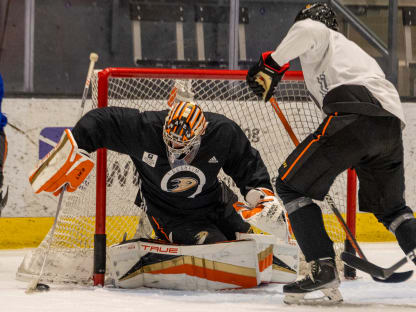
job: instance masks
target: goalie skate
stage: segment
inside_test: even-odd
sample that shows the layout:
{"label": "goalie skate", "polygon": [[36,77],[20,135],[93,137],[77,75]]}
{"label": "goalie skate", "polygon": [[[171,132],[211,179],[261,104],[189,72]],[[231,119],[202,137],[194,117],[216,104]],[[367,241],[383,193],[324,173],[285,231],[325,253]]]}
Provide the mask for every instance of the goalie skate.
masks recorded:
{"label": "goalie skate", "polygon": [[[296,282],[284,286],[283,291],[285,295],[284,300],[286,304],[325,305],[329,305],[336,304],[343,301],[342,296],[338,289],[339,283],[340,283],[335,263],[333,259],[329,258],[325,258],[312,262],[311,267],[311,273],[304,278]],[[319,296],[321,292],[323,295]]]}

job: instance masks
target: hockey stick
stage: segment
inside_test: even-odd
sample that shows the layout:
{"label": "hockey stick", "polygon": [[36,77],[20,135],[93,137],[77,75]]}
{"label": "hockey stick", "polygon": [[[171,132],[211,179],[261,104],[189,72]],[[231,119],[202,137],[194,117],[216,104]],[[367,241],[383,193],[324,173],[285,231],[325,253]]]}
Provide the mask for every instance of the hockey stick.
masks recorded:
{"label": "hockey stick", "polygon": [[[366,258],[354,236],[345,222],[341,214],[335,204],[331,196],[328,194],[324,197],[327,203],[337,218],[347,237],[353,247],[361,258],[360,260],[371,264]],[[275,98],[271,96],[270,102],[282,123],[292,140],[295,146],[299,146],[299,142],[294,132],[281,110]],[[369,273],[375,281],[387,283],[395,283],[402,282],[410,278],[414,271],[408,271],[406,272],[402,272],[392,273],[388,276],[383,279],[379,278],[380,276]],[[360,268],[350,265],[353,267],[361,270]]]}
{"label": "hockey stick", "polygon": [[[404,257],[390,267],[388,268],[383,268],[376,265],[347,252],[343,252],[341,255],[341,258],[346,264],[365,272],[373,276],[380,278],[382,282],[391,283],[395,283],[404,281],[411,277],[414,271],[399,272],[395,273],[395,271],[409,261],[407,260],[413,261],[416,257],[415,250],[409,253]],[[396,276],[396,278],[392,279],[392,276]]]}
{"label": "hockey stick", "polygon": [[360,247],[348,227],[339,211],[336,207],[331,197],[328,194],[325,198],[332,211],[333,211],[344,230],[346,234],[348,239],[360,257],[357,257],[350,253],[344,251],[341,255],[341,259],[348,265],[354,268],[365,272],[371,275],[373,279],[378,282],[391,283],[396,283],[403,282],[412,277],[413,271],[399,272],[394,272],[400,267],[407,262],[407,257],[404,258],[404,262],[397,266],[397,264],[393,265],[392,267],[387,269],[383,269],[368,261]]}
{"label": "hockey stick", "polygon": [[94,68],[95,64],[98,60],[98,54],[91,52],[89,57],[90,59],[89,70],[88,68],[87,76],[82,97],[80,110],[80,114],[79,118],[81,118],[83,114],[85,104],[89,88],[91,78]]}
{"label": "hockey stick", "polygon": [[49,290],[49,286],[40,282],[49,253],[52,240],[56,226],[60,210],[61,210],[63,196],[66,190],[67,184],[65,184],[62,188],[59,198],[56,213],[54,222],[49,236],[47,249],[45,253],[43,261],[39,275],[30,282],[25,292],[28,294],[30,294],[37,291],[47,291]]}

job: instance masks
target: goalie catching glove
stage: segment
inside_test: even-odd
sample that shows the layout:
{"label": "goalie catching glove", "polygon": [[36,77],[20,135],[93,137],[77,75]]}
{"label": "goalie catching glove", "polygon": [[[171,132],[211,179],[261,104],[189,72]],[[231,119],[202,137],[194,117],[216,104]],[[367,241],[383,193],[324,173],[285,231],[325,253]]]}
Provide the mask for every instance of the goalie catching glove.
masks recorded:
{"label": "goalie catching glove", "polygon": [[281,80],[284,74],[289,68],[289,63],[284,64],[283,66],[279,66],[273,59],[271,55],[273,51],[269,51],[262,54],[258,63],[250,68],[246,77],[247,82],[249,86],[256,95],[261,98],[266,102],[269,101],[273,94],[274,90],[277,85]]}
{"label": "goalie catching glove", "polygon": [[67,183],[67,191],[71,192],[75,191],[86,178],[94,167],[94,163],[90,158],[87,152],[78,148],[77,144],[69,129],[66,128],[59,142],[39,163],[32,173],[30,174],[29,181],[35,193],[39,193],[43,191],[52,193],[56,196],[60,194],[63,186]]}
{"label": "goalie catching glove", "polygon": [[279,202],[274,194],[271,190],[264,188],[256,188],[250,190],[245,197],[245,199],[248,205],[241,202],[234,203],[235,210],[240,214],[243,219],[256,228],[262,231],[276,236],[279,240],[287,242],[289,234],[285,211],[283,205]]}

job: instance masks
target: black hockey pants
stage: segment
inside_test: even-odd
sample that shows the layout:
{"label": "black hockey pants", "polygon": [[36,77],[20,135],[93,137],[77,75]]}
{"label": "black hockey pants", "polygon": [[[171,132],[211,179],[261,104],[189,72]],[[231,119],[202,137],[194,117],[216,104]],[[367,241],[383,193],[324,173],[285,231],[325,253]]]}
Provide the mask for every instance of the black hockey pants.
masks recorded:
{"label": "black hockey pants", "polygon": [[176,243],[192,245],[197,244],[206,244],[236,239],[235,233],[238,232],[244,233],[248,232],[251,225],[244,221],[234,208],[233,203],[238,201],[238,197],[224,184],[222,184],[222,189],[223,197],[211,208],[207,208],[206,213],[202,214],[187,215],[187,216],[182,215],[175,217],[159,214],[157,216],[148,212],[148,218],[158,238]]}
{"label": "black hockey pants", "polygon": [[[404,195],[404,183],[403,150],[401,126],[400,120],[395,117],[379,117],[354,114],[335,114],[327,116],[315,132],[302,141],[288,157],[279,170],[279,175],[276,185],[277,192],[286,206],[289,204],[288,213],[296,236],[296,223],[300,219],[310,219],[302,221],[302,228],[297,232],[305,232],[301,236],[305,236],[305,240],[310,240],[307,233],[317,231],[316,224],[307,224],[317,222],[321,223],[322,217],[310,199],[323,200],[337,176],[349,168],[355,168],[359,181],[359,207],[361,211],[372,212],[386,228],[401,215],[412,214],[412,210],[406,206]],[[313,251],[313,241],[309,259],[326,256]],[[301,213],[303,205],[310,207],[312,211]],[[327,247],[324,253],[327,257],[330,249],[329,245],[324,243]],[[289,205],[298,201],[297,205]],[[326,236],[323,240],[328,241]]]}

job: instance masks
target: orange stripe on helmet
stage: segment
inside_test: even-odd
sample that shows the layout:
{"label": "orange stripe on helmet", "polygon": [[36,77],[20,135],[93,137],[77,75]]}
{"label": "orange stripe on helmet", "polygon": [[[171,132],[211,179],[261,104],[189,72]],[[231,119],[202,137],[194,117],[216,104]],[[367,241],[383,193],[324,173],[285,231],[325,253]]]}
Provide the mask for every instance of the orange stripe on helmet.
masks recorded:
{"label": "orange stripe on helmet", "polygon": [[183,103],[184,102],[181,102],[179,103],[175,106],[174,107],[172,111],[171,112],[169,120],[172,121],[178,114]]}
{"label": "orange stripe on helmet", "polygon": [[191,121],[190,125],[192,130],[193,129],[195,128],[194,126],[199,119],[201,118],[202,113],[199,109],[198,112],[197,111],[195,118]]}
{"label": "orange stripe on helmet", "polygon": [[192,109],[186,121],[189,122],[189,121],[194,114],[194,113],[197,108],[195,104],[192,108]]}
{"label": "orange stripe on helmet", "polygon": [[200,124],[205,124],[205,117],[203,116],[198,124],[195,128],[195,129],[199,129],[201,125],[202,129],[203,128],[205,127]]}
{"label": "orange stripe on helmet", "polygon": [[182,118],[183,115],[186,111],[188,107],[188,103],[184,103],[183,107],[182,107],[178,117],[178,119]]}

